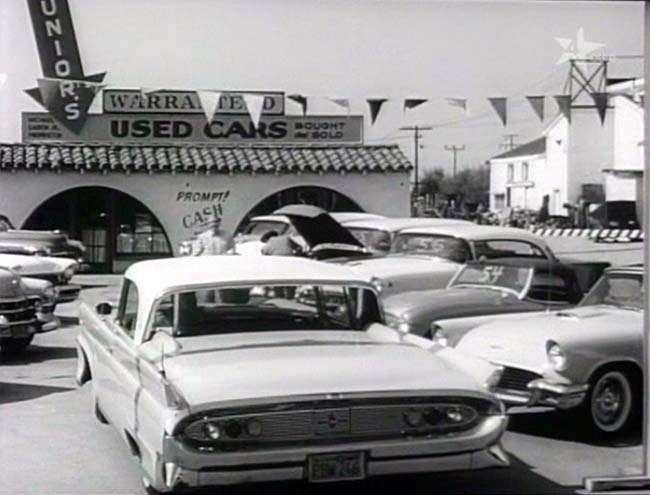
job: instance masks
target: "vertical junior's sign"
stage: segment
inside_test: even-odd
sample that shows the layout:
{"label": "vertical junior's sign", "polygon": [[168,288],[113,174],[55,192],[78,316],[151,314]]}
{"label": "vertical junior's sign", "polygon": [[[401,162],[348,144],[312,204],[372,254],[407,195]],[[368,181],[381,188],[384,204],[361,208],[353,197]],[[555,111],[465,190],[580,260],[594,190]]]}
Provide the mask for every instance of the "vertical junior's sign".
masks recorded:
{"label": "vertical junior's sign", "polygon": [[44,78],[37,79],[38,87],[26,90],[29,95],[50,112],[54,118],[73,133],[78,134],[84,126],[90,106],[101,86],[105,73],[85,76],[83,70],[81,59],[67,0],[27,0],[33,28]]}

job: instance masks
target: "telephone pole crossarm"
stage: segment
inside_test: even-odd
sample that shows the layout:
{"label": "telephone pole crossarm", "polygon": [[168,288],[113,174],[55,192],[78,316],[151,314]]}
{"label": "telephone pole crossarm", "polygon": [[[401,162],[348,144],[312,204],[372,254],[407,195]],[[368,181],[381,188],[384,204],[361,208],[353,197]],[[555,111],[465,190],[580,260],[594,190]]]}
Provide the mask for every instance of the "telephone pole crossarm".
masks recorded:
{"label": "telephone pole crossarm", "polygon": [[433,130],[433,126],[423,126],[415,125],[413,126],[406,126],[398,128],[402,131],[406,131],[413,132],[414,142],[414,186],[413,190],[417,195],[419,192],[419,150],[420,146],[419,141],[422,136],[419,131],[429,131]]}

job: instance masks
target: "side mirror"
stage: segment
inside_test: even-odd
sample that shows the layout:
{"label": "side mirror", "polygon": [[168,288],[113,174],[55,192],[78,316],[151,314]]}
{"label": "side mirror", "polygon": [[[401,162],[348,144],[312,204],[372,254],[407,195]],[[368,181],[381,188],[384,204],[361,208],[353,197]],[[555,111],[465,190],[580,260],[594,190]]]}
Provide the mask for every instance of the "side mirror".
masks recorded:
{"label": "side mirror", "polygon": [[107,302],[103,302],[96,305],[95,309],[97,313],[98,314],[104,316],[110,315],[112,313],[113,309],[112,305]]}

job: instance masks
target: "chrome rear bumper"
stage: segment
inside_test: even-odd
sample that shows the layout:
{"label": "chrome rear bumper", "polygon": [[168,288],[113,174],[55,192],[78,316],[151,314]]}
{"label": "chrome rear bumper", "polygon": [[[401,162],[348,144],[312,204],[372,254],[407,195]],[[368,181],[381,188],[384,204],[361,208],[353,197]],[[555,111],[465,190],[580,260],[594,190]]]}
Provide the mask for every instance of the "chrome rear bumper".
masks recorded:
{"label": "chrome rear bumper", "polygon": [[507,416],[490,416],[474,429],[460,435],[436,438],[419,438],[313,446],[302,446],[253,452],[227,452],[209,453],[189,449],[170,436],[165,439],[164,454],[159,467],[160,474],[155,480],[148,476],[154,488],[164,491],[183,486],[192,487],[287,480],[306,480],[308,457],[317,454],[362,451],[366,453],[366,476],[373,476],[408,473],[440,472],[505,467],[509,465],[508,457],[501,447],[499,441],[507,426]]}

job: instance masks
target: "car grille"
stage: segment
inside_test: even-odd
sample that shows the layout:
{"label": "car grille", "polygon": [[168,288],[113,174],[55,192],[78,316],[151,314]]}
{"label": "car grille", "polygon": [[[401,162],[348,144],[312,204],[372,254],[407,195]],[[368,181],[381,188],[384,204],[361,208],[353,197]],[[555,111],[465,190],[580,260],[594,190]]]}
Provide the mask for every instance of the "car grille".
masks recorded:
{"label": "car grille", "polygon": [[[445,436],[469,430],[475,427],[492,406],[489,400],[453,397],[426,401],[380,404],[367,403],[349,404],[302,404],[295,410],[284,410],[283,406],[274,405],[271,409],[232,414],[225,411],[203,413],[197,417],[189,418],[176,428],[176,434],[187,444],[201,448],[207,445],[218,449],[235,450],[297,444],[307,445],[349,441],[391,439],[395,438]],[[206,440],[204,431],[207,423],[217,424],[224,433],[217,443]],[[406,422],[405,413],[420,412],[428,419],[414,426]],[[252,421],[256,422],[262,433],[253,437],[246,432]],[[445,416],[451,410],[459,412],[463,419],[455,424]],[[238,435],[230,435],[229,428],[234,428]]]}
{"label": "car grille", "polygon": [[0,314],[6,318],[10,324],[13,323],[22,323],[31,321],[35,319],[35,309],[32,303],[26,299],[17,299],[19,300],[0,301]]}
{"label": "car grille", "polygon": [[533,372],[517,368],[505,367],[499,381],[496,386],[497,389],[520,391],[528,391],[527,384],[533,380],[541,378],[541,375]]}

